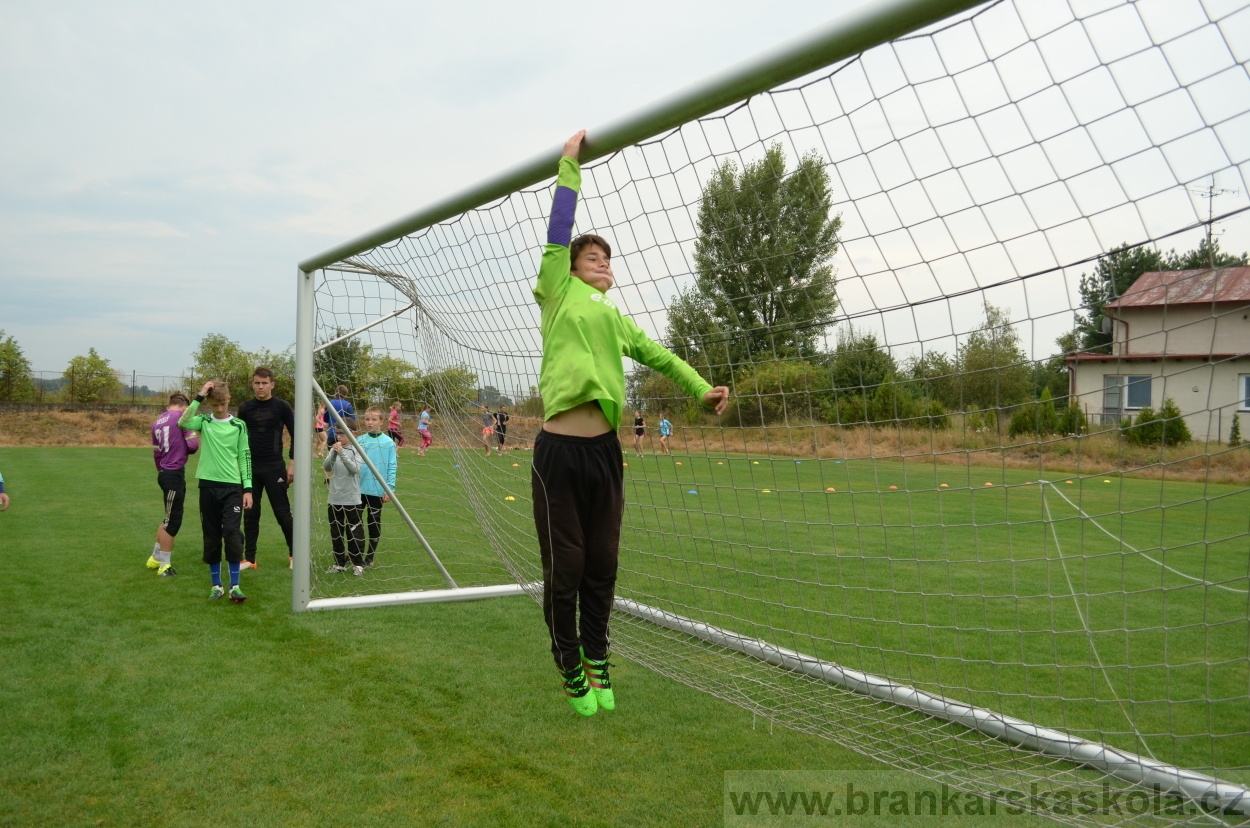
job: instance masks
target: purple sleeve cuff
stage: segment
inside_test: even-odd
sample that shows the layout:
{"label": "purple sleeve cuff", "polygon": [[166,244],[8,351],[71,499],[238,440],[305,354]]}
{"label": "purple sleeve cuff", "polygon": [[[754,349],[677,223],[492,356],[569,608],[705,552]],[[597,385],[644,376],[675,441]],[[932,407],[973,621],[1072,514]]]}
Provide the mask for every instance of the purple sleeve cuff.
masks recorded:
{"label": "purple sleeve cuff", "polygon": [[572,231],[577,199],[577,192],[565,186],[558,186],[554,197],[548,230],[547,243],[567,247],[571,244]]}

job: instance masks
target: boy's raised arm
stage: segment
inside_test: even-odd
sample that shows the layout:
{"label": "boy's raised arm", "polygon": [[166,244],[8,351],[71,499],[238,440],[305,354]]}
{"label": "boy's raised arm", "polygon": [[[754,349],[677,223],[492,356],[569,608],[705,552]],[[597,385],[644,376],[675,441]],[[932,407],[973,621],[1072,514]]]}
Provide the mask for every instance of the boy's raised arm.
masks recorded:
{"label": "boy's raised arm", "polygon": [[550,215],[546,246],[544,250],[534,294],[540,304],[557,293],[563,281],[570,277],[571,265],[569,253],[578,193],[581,185],[580,167],[577,158],[586,130],[581,130],[567,141],[559,165],[556,190]]}
{"label": "boy's raised arm", "polygon": [[675,354],[653,341],[631,321],[628,326],[632,328],[632,338],[628,354],[632,359],[650,367],[672,380],[705,405],[713,409],[717,415],[722,414],[727,406],[729,398],[729,389],[725,386],[713,386],[705,380],[687,363]]}

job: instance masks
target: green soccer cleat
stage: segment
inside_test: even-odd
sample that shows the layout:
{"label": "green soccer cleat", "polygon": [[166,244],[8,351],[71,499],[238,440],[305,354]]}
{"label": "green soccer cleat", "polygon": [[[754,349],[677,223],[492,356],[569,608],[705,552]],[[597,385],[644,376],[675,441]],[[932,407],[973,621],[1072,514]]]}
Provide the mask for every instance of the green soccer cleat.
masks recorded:
{"label": "green soccer cleat", "polygon": [[213,586],[210,591],[209,600],[217,600],[223,597],[225,593],[224,587],[219,584]]}
{"label": "green soccer cleat", "polygon": [[150,556],[146,563],[146,568],[150,570],[157,570],[161,567],[161,563],[153,556]]}
{"label": "green soccer cleat", "polygon": [[598,709],[598,703],[596,695],[591,689],[582,666],[580,665],[569,671],[560,671],[564,692],[570,704],[577,713],[583,716],[588,717],[595,715]]}
{"label": "green soccer cleat", "polygon": [[242,603],[246,601],[246,597],[242,592],[239,585],[235,585],[230,588],[229,595],[230,601],[233,603]]}
{"label": "green soccer cleat", "polygon": [[171,564],[163,564],[158,571],[158,575],[164,577],[175,577],[177,573],[174,569]]}
{"label": "green soccer cleat", "polygon": [[612,685],[608,669],[612,666],[606,657],[601,662],[588,659],[582,650],[581,659],[587,681],[594,693],[599,707],[608,711],[614,710],[615,705]]}

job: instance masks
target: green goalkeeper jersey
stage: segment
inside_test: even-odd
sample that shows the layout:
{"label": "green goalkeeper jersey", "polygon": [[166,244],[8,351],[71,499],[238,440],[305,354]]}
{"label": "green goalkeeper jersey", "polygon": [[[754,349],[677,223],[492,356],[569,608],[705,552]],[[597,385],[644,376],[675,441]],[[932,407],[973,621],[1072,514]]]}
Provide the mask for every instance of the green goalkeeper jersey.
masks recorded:
{"label": "green goalkeeper jersey", "polygon": [[179,427],[199,433],[200,437],[199,461],[196,476],[201,481],[239,485],[247,492],[252,490],[252,477],[251,456],[246,425],[239,418],[229,417],[224,420],[216,420],[211,413],[198,413],[200,402],[194,399],[178,421]]}
{"label": "green goalkeeper jersey", "polygon": [[685,362],[649,338],[632,320],[622,315],[612,299],[571,274],[570,244],[576,198],[581,183],[580,168],[576,159],[562,157],[549,229],[534,293],[541,310],[543,356],[539,387],[547,419],[586,402],[597,400],[611,428],[618,430],[625,401],[625,381],[622,356],[627,356],[667,376],[698,400],[713,387]]}

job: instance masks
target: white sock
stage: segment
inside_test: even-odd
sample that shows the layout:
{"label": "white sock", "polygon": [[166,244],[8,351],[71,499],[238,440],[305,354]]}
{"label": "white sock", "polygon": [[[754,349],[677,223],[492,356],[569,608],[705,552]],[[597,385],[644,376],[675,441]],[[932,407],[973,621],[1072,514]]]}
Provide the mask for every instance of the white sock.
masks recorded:
{"label": "white sock", "polygon": [[162,551],[158,548],[154,555],[157,561],[163,565],[170,563],[170,558],[171,552],[166,552]]}
{"label": "white sock", "polygon": [[157,556],[160,551],[159,542],[154,542],[154,548],[152,553],[152,557],[159,559]]}

